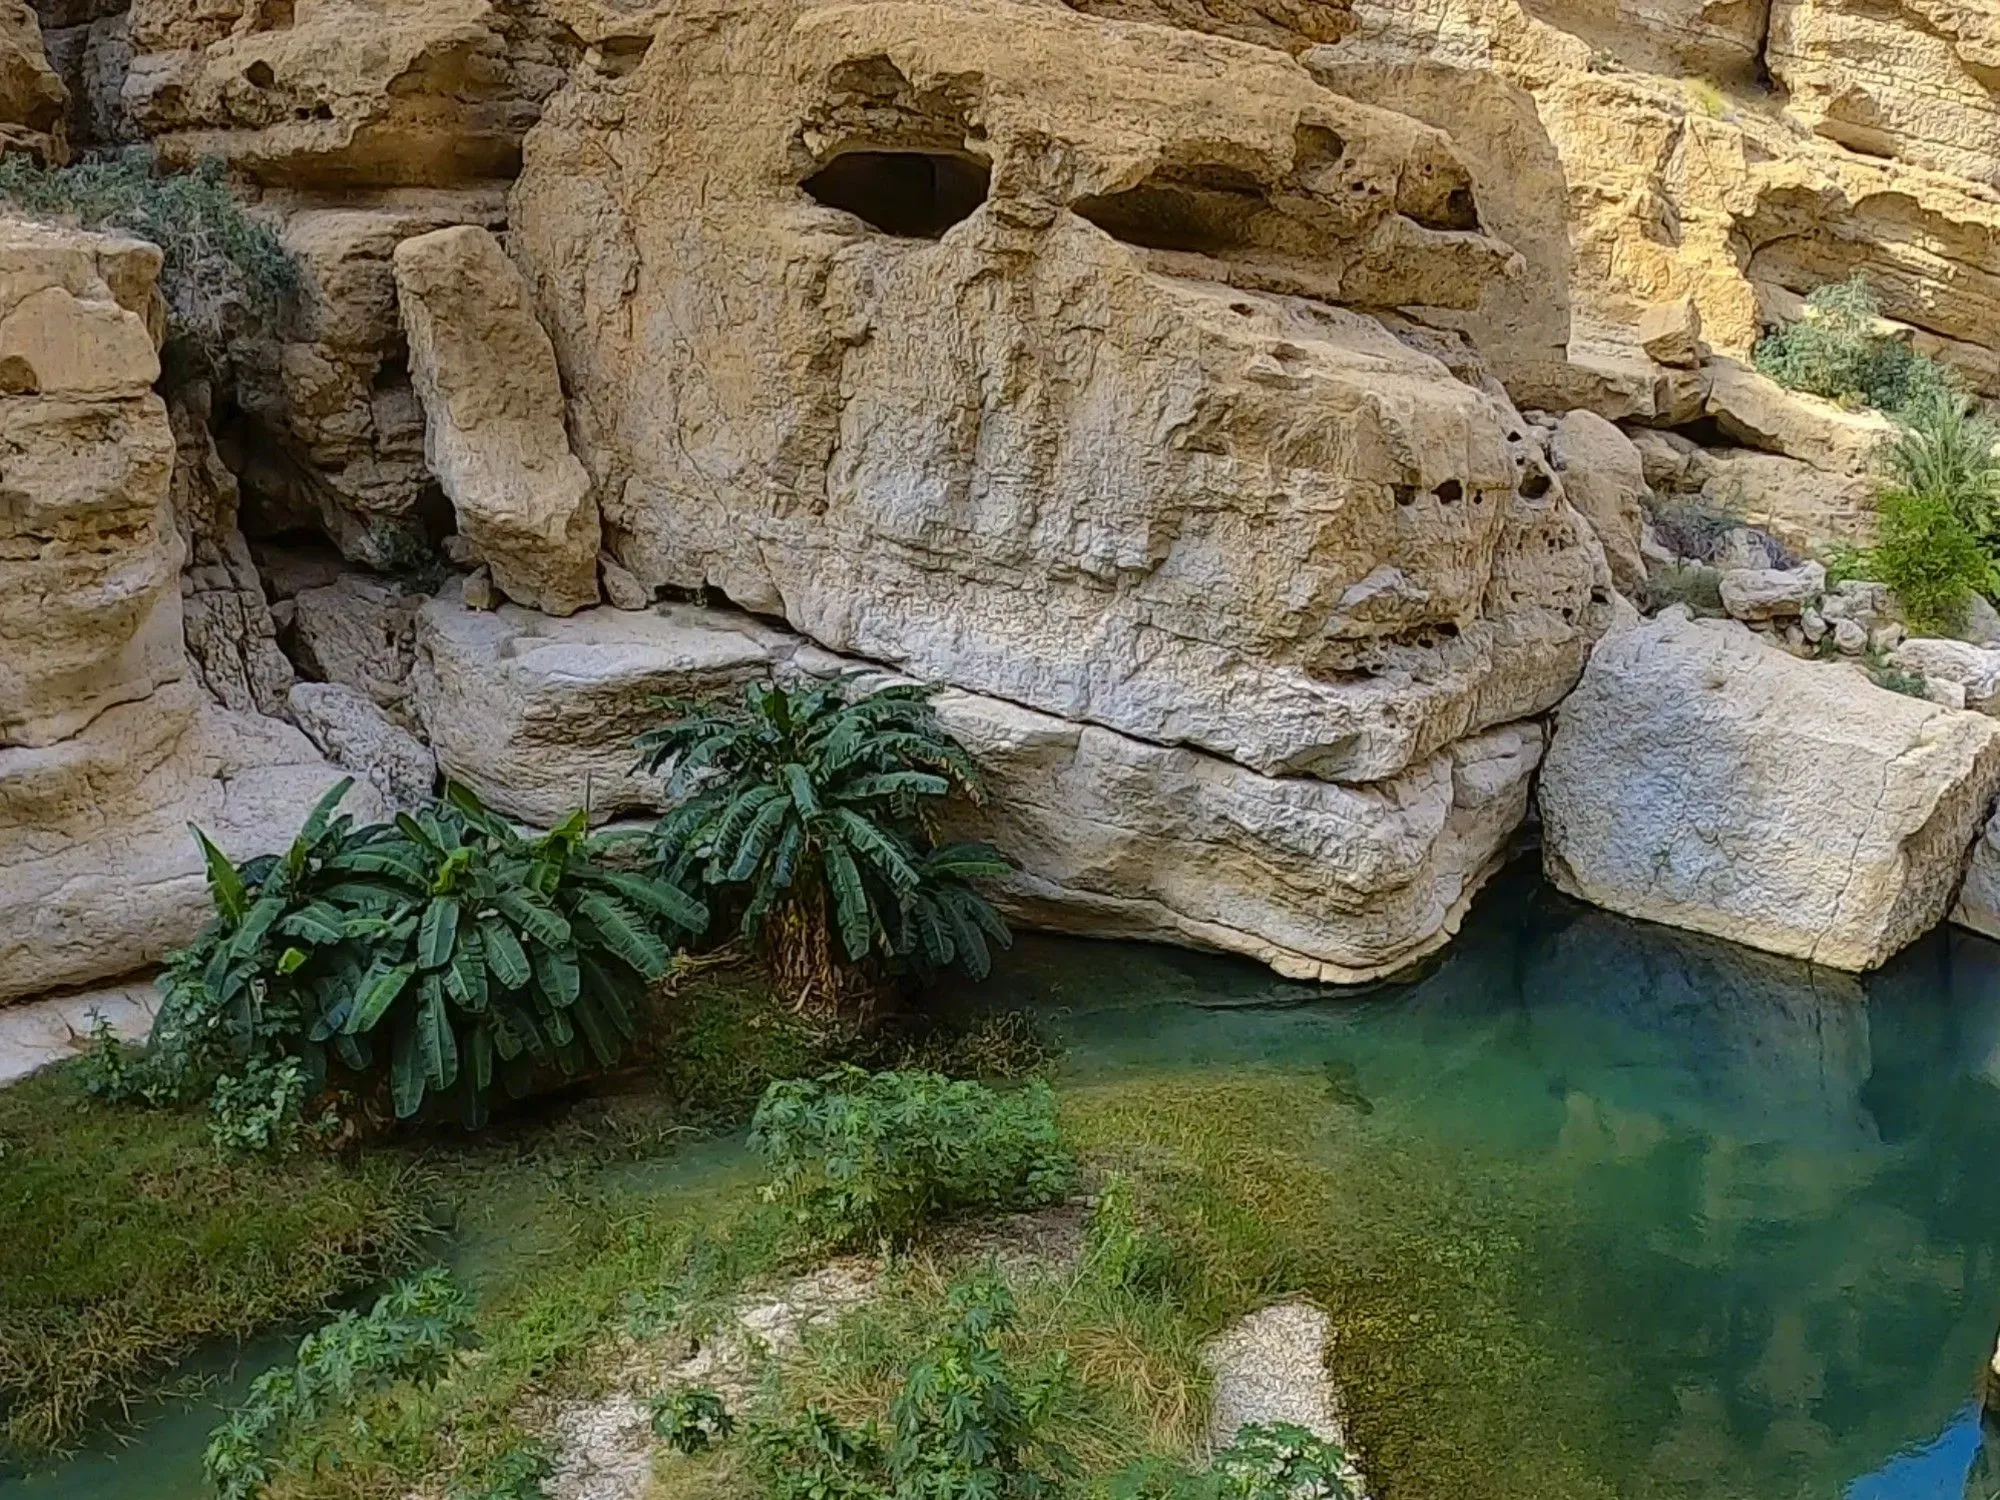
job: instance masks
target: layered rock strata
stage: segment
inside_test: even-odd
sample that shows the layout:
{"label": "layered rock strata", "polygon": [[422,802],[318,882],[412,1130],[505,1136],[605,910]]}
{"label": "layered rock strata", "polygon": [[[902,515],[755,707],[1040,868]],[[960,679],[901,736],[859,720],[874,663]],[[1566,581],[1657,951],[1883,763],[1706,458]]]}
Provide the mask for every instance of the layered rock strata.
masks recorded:
{"label": "layered rock strata", "polygon": [[1945,916],[1959,881],[1966,852],[2000,788],[2000,723],[1874,687],[1855,669],[1798,659],[1769,646],[1735,622],[1691,620],[1677,609],[1600,642],[1576,692],[1564,703],[1539,787],[1547,874],[1558,886],[1597,905],[1841,969],[1871,969]]}
{"label": "layered rock strata", "polygon": [[159,369],[147,323],[160,252],[136,241],[0,222],[0,383],[0,424],[8,448],[0,468],[0,635],[8,644],[0,665],[0,1001],[132,971],[196,935],[209,911],[199,852],[186,832],[192,820],[238,859],[281,845],[337,775],[294,728],[267,718],[220,708],[199,687],[183,641],[182,544],[173,489],[176,444],[164,403],[149,388]]}
{"label": "layered rock strata", "polygon": [[[947,690],[936,701],[943,722],[980,760],[992,797],[956,831],[993,840],[1019,863],[999,895],[1017,921],[1056,930],[1160,940],[1247,954],[1291,975],[1346,983],[1395,971],[1446,941],[1523,818],[1544,735],[1538,723],[1509,724],[1459,741],[1385,781],[1350,787],[1304,777],[1269,777],[1218,756],[1151,743],[965,691]],[[560,621],[509,606],[490,612],[468,610],[449,590],[422,610],[414,698],[443,770],[510,815],[550,824],[587,800],[597,817],[657,812],[664,804],[660,783],[634,772],[633,739],[658,719],[654,697],[728,694],[755,677],[825,676],[863,666],[737,613],[675,604],[634,612],[596,609]]]}

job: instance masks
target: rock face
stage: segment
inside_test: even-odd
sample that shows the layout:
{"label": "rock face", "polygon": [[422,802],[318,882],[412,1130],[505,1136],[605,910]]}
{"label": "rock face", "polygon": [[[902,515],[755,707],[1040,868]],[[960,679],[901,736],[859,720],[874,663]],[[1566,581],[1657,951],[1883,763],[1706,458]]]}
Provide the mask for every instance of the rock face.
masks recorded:
{"label": "rock face", "polygon": [[2000,727],[1987,718],[1872,688],[1857,672],[1776,652],[1734,622],[1695,621],[1673,611],[1600,642],[1577,690],[1562,708],[1540,787],[1547,873],[1564,890],[1617,911],[1853,971],[1872,968],[1943,916],[1958,882],[1963,856],[2000,786]]}
{"label": "rock face", "polygon": [[578,451],[597,480],[612,551],[643,585],[716,590],[741,607],[782,617],[821,645],[1138,739],[1189,745],[1260,771],[1366,782],[1395,776],[1467,735],[1542,712],[1567,688],[1612,607],[1603,558],[1508,404],[1349,305],[1480,310],[1488,284],[1518,270],[1513,248],[1483,230],[1475,180],[1438,130],[1329,92],[1281,53],[1226,40],[1006,3],[796,6],[779,2],[746,12],[675,11],[629,72],[580,71],[528,137],[511,232],[564,369]]}
{"label": "rock face", "polygon": [[181,540],[171,488],[176,446],[164,404],[148,387],[159,371],[146,319],[160,252],[133,241],[0,223],[0,372],[9,393],[0,402],[7,452],[0,480],[0,638],[7,643],[0,669],[0,1001],[134,970],[193,937],[207,917],[200,858],[185,825],[195,820],[239,859],[283,843],[336,775],[289,725],[216,707],[197,685],[182,638]]}
{"label": "rock face", "polygon": [[459,529],[508,597],[551,614],[563,615],[597,601],[598,516],[589,476],[570,449],[564,426],[563,393],[550,340],[529,306],[526,286],[492,234],[464,225],[418,236],[397,245],[394,261],[398,295],[409,344],[411,373],[426,415],[425,456],[457,510]]}
{"label": "rock face", "polygon": [[1642,502],[1651,498],[1640,453],[1630,440],[1612,424],[1589,410],[1576,410],[1565,415],[1555,431],[1554,452],[1570,502],[1588,521],[1603,547],[1615,586],[1635,597],[1645,581],[1646,569],[1640,551],[1643,522]]}
{"label": "rock face", "polygon": [[[1544,739],[1538,724],[1512,724],[1461,741],[1387,781],[1354,788],[1302,777],[1266,777],[1223,758],[1146,742],[970,693],[947,691],[937,701],[942,720],[979,758],[992,784],[991,804],[959,832],[994,840],[1020,863],[1001,896],[1015,918],[1044,928],[1162,940],[1247,954],[1294,976],[1351,982],[1394,971],[1445,942],[1522,819]],[[447,593],[422,612],[416,702],[443,769],[509,815],[549,824],[586,800],[598,816],[658,810],[663,790],[653,779],[632,775],[634,737],[658,720],[652,697],[724,693],[757,676],[827,675],[856,665],[739,614],[678,604],[637,612],[597,609],[560,621],[512,607],[473,612]]]}

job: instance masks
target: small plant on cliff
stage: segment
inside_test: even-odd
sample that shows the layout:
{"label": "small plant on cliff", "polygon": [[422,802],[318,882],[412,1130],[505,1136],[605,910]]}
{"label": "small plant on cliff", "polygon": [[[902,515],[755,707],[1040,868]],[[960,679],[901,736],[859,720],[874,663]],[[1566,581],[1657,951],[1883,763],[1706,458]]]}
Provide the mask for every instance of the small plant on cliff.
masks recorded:
{"label": "small plant on cliff", "polygon": [[152,1097],[196,1091],[239,1059],[298,1058],[314,1089],[324,1081],[330,1061],[366,1074],[388,1041],[388,1091],[398,1118],[413,1116],[431,1096],[453,1090],[469,1123],[484,1121],[497,1079],[518,1096],[540,1067],[553,1064],[566,1073],[613,1063],[636,1028],[631,1013],[647,984],[666,972],[669,940],[705,927],[706,909],[665,880],[610,868],[602,841],[587,837],[581,812],[542,837],[524,837],[462,787],[451,786],[447,801],[391,823],[358,828],[334,812],[345,782],[323,800],[287,854],[236,865],[203,838],[216,919],[193,946],[169,958],[166,998],[154,1030]]}
{"label": "small plant on cliff", "polygon": [[245,320],[270,321],[300,286],[300,273],[271,228],[248,217],[228,188],[220,161],[205,161],[190,173],[163,173],[149,149],[141,147],[59,168],[45,168],[22,153],[0,160],[0,199],[31,216],[72,222],[84,228],[118,230],[158,244],[165,255],[159,284],[168,307],[173,335],[213,359]]}
{"label": "small plant on cliff", "polygon": [[656,855],[668,880],[696,879],[742,900],[741,931],[765,949],[780,985],[798,1009],[848,1017],[866,1011],[873,986],[870,961],[943,969],[954,964],[981,978],[990,964],[989,943],[1009,941],[1006,926],[969,881],[1006,873],[1008,862],[983,843],[940,844],[937,811],[952,795],[982,801],[982,782],[967,752],[943,729],[930,702],[934,689],[904,684],[853,695],[851,678],[794,689],[767,682],[751,683],[739,703],[666,702],[672,720],[638,740],[641,767],[654,773],[670,767],[669,795],[680,799],[654,830]]}
{"label": "small plant on cliff", "polygon": [[851,1065],[817,1079],[780,1082],[769,1087],[753,1118],[750,1141],[772,1171],[767,1197],[786,1206],[796,1223],[816,1241],[834,1245],[864,1245],[906,1239],[927,1220],[959,1213],[1029,1209],[1057,1201],[1074,1181],[1075,1162],[1061,1141],[1053,1092],[1041,1081],[1009,1092],[928,1072],[896,1071],[872,1074]]}
{"label": "small plant on cliff", "polygon": [[1758,343],[1752,355],[1757,368],[1784,386],[1853,406],[1868,405],[1892,414],[1912,411],[1949,394],[1951,382],[1944,368],[1879,330],[1880,307],[1866,278],[1858,272],[1847,281],[1816,288],[1806,299],[1806,316],[1769,334]]}

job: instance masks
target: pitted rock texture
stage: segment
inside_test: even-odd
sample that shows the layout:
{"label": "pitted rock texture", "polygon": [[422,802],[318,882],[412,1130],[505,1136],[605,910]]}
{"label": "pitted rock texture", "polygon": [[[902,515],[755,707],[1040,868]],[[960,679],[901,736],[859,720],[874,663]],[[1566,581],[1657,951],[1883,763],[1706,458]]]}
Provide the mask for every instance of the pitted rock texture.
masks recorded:
{"label": "pitted rock texture", "polygon": [[1946,915],[1969,847],[2000,786],[2000,727],[1990,718],[1877,689],[1852,667],[1795,659],[1732,622],[1690,620],[1677,609],[1600,642],[1577,690],[1562,706],[1540,784],[1546,872],[1563,890],[1610,909],[1854,972],[1873,968]]}
{"label": "pitted rock texture", "polygon": [[[1267,777],[1221,757],[1150,743],[959,690],[938,697],[940,719],[978,758],[992,785],[988,807],[967,813],[955,833],[995,841],[1020,867],[995,893],[1014,918],[1037,927],[1092,935],[1146,938],[1249,955],[1291,975],[1348,983],[1392,972],[1448,941],[1473,894],[1502,857],[1523,818],[1544,735],[1538,723],[1507,725],[1455,743],[1384,782],[1348,787],[1308,777]],[[598,818],[659,810],[664,788],[633,770],[633,740],[660,717],[652,698],[730,693],[754,677],[822,677],[863,666],[736,613],[670,604],[639,612],[597,608],[560,621],[506,605],[490,613],[469,610],[448,592],[423,609],[415,686],[417,707],[443,770],[510,815],[548,825],[587,801]]]}
{"label": "pitted rock texture", "polygon": [[410,372],[425,413],[424,456],[456,509],[459,532],[508,598],[550,614],[565,615],[598,600],[599,520],[589,475],[570,449],[566,434],[563,391],[551,342],[535,316],[525,283],[495,238],[482,228],[463,226],[412,237],[393,252],[397,292],[409,346]]}
{"label": "pitted rock texture", "polygon": [[145,317],[161,252],[139,242],[0,220],[0,439],[6,455],[0,474],[0,690],[0,746],[43,746],[78,731],[110,705],[140,699],[183,674],[180,568],[183,554],[168,500],[175,449],[164,406],[150,388],[160,368]]}
{"label": "pitted rock texture", "polygon": [[1603,556],[1503,401],[1342,303],[1479,310],[1488,284],[1526,263],[1481,225],[1474,178],[1438,130],[1328,92],[1283,54],[1227,40],[993,1],[949,6],[911,3],[676,10],[629,73],[581,71],[529,137],[510,230],[568,384],[576,449],[596,479],[611,550],[644,585],[716,590],[740,607],[779,616],[823,646],[1140,739],[1187,744],[1261,771],[1363,781],[1393,776],[1466,735],[1541,712],[1565,692],[1612,607]]}

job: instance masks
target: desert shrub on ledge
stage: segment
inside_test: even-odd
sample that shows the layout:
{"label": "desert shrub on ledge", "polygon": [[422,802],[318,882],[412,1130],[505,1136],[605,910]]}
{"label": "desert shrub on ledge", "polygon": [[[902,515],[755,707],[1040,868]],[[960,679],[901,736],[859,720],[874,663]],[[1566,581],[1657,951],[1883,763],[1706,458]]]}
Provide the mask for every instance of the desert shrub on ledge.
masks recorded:
{"label": "desert shrub on ledge", "polygon": [[1916,410],[1952,393],[1952,381],[1944,368],[1880,329],[1880,306],[1865,276],[1858,272],[1846,281],[1819,286],[1806,299],[1806,316],[1771,332],[1758,342],[1752,354],[1755,367],[1785,387],[1853,406],[1871,406],[1892,415]]}

